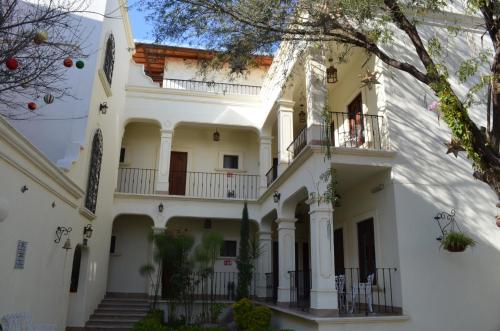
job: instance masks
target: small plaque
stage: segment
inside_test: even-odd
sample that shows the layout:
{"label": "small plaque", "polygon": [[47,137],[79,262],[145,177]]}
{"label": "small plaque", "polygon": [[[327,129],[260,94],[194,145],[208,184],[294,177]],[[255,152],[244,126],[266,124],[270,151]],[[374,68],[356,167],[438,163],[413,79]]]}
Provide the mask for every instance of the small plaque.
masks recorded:
{"label": "small plaque", "polygon": [[18,239],[16,253],[15,264],[14,268],[17,269],[24,269],[25,259],[27,248],[27,246],[28,242],[19,240]]}

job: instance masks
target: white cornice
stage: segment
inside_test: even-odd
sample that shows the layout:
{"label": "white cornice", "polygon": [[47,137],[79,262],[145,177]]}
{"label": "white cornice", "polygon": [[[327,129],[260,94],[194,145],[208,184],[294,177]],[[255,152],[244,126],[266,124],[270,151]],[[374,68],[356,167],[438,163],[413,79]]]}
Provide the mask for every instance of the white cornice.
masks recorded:
{"label": "white cornice", "polygon": [[128,1],[126,0],[118,0],[119,5],[121,14],[122,16],[125,33],[126,38],[128,46],[128,48],[135,51],[135,44],[133,40],[133,38],[131,26],[128,14]]}
{"label": "white cornice", "polygon": [[[0,137],[14,148],[22,155],[26,158],[37,168],[48,176],[75,199],[79,199],[84,195],[84,191],[50,160],[25,137],[9,124],[4,118],[0,117]],[[74,203],[54,190],[51,185],[44,182],[10,156],[0,152],[0,157],[58,196],[62,200],[75,207]]]}

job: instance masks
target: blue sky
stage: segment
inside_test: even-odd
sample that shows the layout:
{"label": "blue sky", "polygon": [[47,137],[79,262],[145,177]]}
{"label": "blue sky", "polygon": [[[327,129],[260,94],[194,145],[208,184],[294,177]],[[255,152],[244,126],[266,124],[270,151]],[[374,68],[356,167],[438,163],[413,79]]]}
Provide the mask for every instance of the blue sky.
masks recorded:
{"label": "blue sky", "polygon": [[133,32],[133,36],[135,40],[140,41],[146,41],[153,42],[152,29],[151,25],[146,22],[145,18],[146,12],[141,12],[137,10],[138,6],[138,0],[134,0],[129,2],[129,15],[131,22]]}

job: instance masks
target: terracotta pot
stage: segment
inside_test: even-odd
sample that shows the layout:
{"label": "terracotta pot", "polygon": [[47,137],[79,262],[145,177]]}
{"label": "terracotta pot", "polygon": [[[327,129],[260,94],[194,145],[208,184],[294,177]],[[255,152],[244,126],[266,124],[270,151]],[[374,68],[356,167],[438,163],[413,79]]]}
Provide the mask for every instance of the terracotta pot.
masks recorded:
{"label": "terracotta pot", "polygon": [[461,245],[451,245],[453,246],[449,246],[445,247],[446,250],[450,252],[461,252],[465,251],[466,247],[467,246]]}

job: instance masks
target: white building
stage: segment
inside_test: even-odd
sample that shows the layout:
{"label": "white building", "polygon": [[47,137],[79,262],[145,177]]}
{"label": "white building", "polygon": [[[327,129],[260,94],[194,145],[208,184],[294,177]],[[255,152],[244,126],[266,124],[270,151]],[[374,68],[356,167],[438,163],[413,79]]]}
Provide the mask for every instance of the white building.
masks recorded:
{"label": "white building", "polygon": [[[80,101],[55,103],[51,113],[61,117],[68,108],[87,115],[85,120],[8,122],[0,118],[0,316],[28,311],[36,323],[52,324],[58,329],[83,327],[106,293],[148,295],[151,285],[137,270],[153,256],[147,233],[154,231],[188,232],[199,241],[205,231],[220,231],[224,236],[224,250],[216,265],[216,273],[225,274],[218,295],[232,299],[228,284],[234,280],[242,205],[247,200],[253,231],[264,251],[258,261],[252,290],[256,298],[273,308],[275,326],[300,330],[499,330],[500,319],[496,306],[500,292],[496,275],[500,272],[500,235],[494,224],[496,198],[487,186],[472,179],[470,163],[461,154],[457,159],[445,153],[450,132],[427,107],[433,94],[406,74],[394,70],[357,49],[346,64],[337,65],[339,82],[328,84],[325,73],[336,47],[321,52],[306,49],[302,60],[281,61],[287,45],[273,58],[259,57],[260,66],[241,76],[221,72],[211,73],[205,81],[197,73],[197,60],[211,55],[203,50],[133,43],[124,0],[95,1],[95,11],[105,13],[118,9],[123,20],[91,18],[97,51],[87,61],[83,77],[75,78]],[[436,238],[442,234],[435,215],[455,209],[457,224],[477,241],[477,246],[459,254],[442,250]],[[481,47],[481,32],[474,30],[475,18],[449,13],[440,18],[470,25],[470,31],[450,40],[448,60],[453,64]],[[340,200],[335,208],[314,198],[326,188],[318,176],[331,166],[336,170]],[[321,142],[323,109],[331,111],[331,160],[326,159]],[[362,86],[360,76],[368,70],[380,72],[379,85]],[[419,26],[427,37],[443,29],[432,22]],[[393,47],[406,56],[408,41],[401,35]],[[374,281],[368,292],[359,289],[373,273]],[[85,245],[84,228],[90,224],[94,232]],[[345,285],[336,288],[335,275],[345,275]],[[480,122],[482,109],[479,105],[472,116]],[[25,261],[15,259],[25,246]],[[72,249],[62,249],[69,237]],[[58,227],[71,228],[71,232],[57,231]]]}

